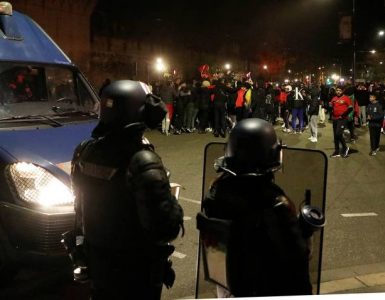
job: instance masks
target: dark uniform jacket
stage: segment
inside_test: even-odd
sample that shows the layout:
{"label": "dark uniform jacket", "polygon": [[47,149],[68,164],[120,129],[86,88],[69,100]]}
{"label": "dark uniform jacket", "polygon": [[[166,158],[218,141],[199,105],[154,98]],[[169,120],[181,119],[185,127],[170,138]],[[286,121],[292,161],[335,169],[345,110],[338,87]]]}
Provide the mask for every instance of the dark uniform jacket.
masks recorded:
{"label": "dark uniform jacket", "polygon": [[229,283],[232,294],[236,297],[274,296],[285,295],[303,295],[313,293],[309,278],[308,253],[306,241],[302,236],[297,219],[294,206],[285,196],[283,191],[273,183],[271,176],[233,176],[224,172],[212,186],[203,203],[204,211],[209,218],[233,220],[233,230],[229,244],[229,250],[227,254]]}
{"label": "dark uniform jacket", "polygon": [[76,197],[75,204],[77,228],[84,233],[87,261],[95,299],[160,299],[162,284],[168,282],[172,285],[173,279],[167,279],[172,271],[168,259],[174,248],[168,243],[177,237],[183,222],[183,211],[172,194],[167,174],[160,158],[153,150],[152,146],[143,140],[144,125],[136,124],[108,134],[103,132],[103,126],[98,126],[94,132],[96,137],[79,145],[74,154],[72,165],[72,181]]}

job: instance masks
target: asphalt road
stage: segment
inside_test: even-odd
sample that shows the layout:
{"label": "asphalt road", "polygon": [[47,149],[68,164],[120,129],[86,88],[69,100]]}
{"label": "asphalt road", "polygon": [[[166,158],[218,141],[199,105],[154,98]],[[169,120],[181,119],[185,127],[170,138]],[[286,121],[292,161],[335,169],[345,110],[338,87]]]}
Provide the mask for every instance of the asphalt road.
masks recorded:
{"label": "asphalt road", "polygon": [[[348,158],[329,158],[328,180],[326,210],[327,224],[324,231],[323,270],[331,271],[335,269],[360,265],[367,265],[385,262],[385,217],[385,186],[384,181],[385,147],[381,146],[381,151],[374,157],[369,156],[369,137],[367,128],[357,129],[359,138],[356,143],[350,145],[352,152]],[[176,250],[173,258],[173,262],[177,277],[174,286],[171,290],[164,289],[162,299],[169,299],[192,298],[195,290],[195,278],[196,274],[198,237],[195,225],[195,217],[200,208],[200,203],[202,196],[202,177],[204,148],[207,143],[216,141],[225,142],[224,138],[216,138],[211,134],[188,134],[165,136],[157,131],[148,131],[145,136],[155,145],[157,151],[161,156],[165,165],[171,172],[171,181],[182,185],[180,197],[180,202],[184,209],[186,235],[182,238],[178,238],[174,243]],[[287,146],[322,150],[329,156],[333,151],[332,125],[328,122],[324,128],[319,128],[320,135],[317,144],[308,141],[309,132],[299,135],[290,135],[282,132],[280,126],[276,127],[278,134]],[[62,278],[46,275],[49,283],[48,291],[38,294],[34,284],[29,288],[31,292],[24,293],[26,299],[86,299],[86,288],[82,287],[72,286],[65,291],[54,288]],[[28,281],[16,283],[9,288],[18,290]],[[296,183],[295,177],[292,184]]]}
{"label": "asphalt road", "polygon": [[[330,158],[328,162],[328,173],[326,210],[327,224],[324,231],[323,261],[322,270],[330,270],[359,265],[369,265],[385,261],[385,186],[384,182],[385,146],[381,146],[381,151],[374,157],[368,155],[370,150],[368,128],[360,128],[355,130],[358,137],[357,143],[349,144],[351,152],[348,158]],[[226,141],[222,138],[216,138],[211,134],[186,134],[178,136],[164,136],[157,132],[149,132],[146,136],[150,139],[163,159],[164,164],[172,171],[171,180],[177,182],[183,186],[180,201],[185,211],[186,219],[186,236],[175,241],[176,251],[185,255],[183,258],[173,258],[177,276],[173,290],[163,292],[163,299],[174,299],[186,297],[190,297],[194,294],[197,250],[197,231],[195,227],[195,217],[200,207],[198,203],[202,195],[201,187],[202,183],[203,157],[204,148],[207,143],[215,141]],[[317,143],[312,143],[306,138],[310,135],[307,131],[301,135],[295,135],[283,133],[280,127],[276,127],[277,132],[287,146],[322,150],[329,156],[334,150],[331,122],[324,127],[319,128],[319,138]],[[295,177],[292,184],[296,183]]]}

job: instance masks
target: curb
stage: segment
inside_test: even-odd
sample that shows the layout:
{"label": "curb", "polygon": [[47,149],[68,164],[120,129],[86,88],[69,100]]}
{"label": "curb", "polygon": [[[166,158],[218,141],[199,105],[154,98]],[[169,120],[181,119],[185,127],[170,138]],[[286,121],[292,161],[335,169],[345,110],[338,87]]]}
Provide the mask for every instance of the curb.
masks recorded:
{"label": "curb", "polygon": [[320,294],[326,294],[354,290],[361,290],[370,289],[374,287],[384,286],[383,290],[385,293],[385,263],[375,263],[377,264],[360,265],[351,267],[329,270],[322,271],[322,276]]}

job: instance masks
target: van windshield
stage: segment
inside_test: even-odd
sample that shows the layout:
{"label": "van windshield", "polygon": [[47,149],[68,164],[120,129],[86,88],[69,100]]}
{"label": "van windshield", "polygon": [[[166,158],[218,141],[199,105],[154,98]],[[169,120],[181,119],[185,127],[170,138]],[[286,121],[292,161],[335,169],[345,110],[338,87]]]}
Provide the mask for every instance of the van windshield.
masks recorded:
{"label": "van windshield", "polygon": [[68,121],[72,121],[68,117],[72,113],[77,114],[81,112],[94,116],[98,113],[99,105],[97,97],[80,73],[75,69],[58,65],[36,65],[8,62],[0,62],[0,119],[10,119],[14,118],[21,119],[25,116],[33,116],[37,115],[51,117],[66,115]]}

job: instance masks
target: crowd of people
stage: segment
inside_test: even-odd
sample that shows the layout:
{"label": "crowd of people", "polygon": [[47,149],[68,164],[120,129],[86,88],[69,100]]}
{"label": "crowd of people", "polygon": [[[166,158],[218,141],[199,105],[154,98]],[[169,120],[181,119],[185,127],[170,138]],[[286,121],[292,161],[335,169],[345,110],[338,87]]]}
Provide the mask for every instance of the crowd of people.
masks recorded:
{"label": "crowd of people", "polygon": [[326,118],[333,122],[333,127],[335,150],[331,157],[348,157],[349,149],[345,142],[354,142],[358,139],[354,128],[368,126],[371,140],[370,155],[375,155],[379,150],[380,132],[384,133],[385,126],[383,109],[385,105],[385,86],[377,83],[360,83],[354,86],[348,84],[343,86],[318,84],[307,84],[299,82],[280,84],[267,83],[261,80],[253,82],[250,78],[239,80],[224,78],[217,78],[213,80],[207,78],[200,80],[183,81],[180,79],[159,81],[151,85],[154,94],[161,98],[166,104],[168,112],[162,123],[161,132],[166,135],[198,132],[202,134],[210,132],[216,137],[224,137],[242,119],[253,117],[261,118],[275,125],[281,124],[283,132],[289,134],[301,134],[308,128],[310,133],[309,140],[315,144],[318,140],[318,127],[325,126]]}

